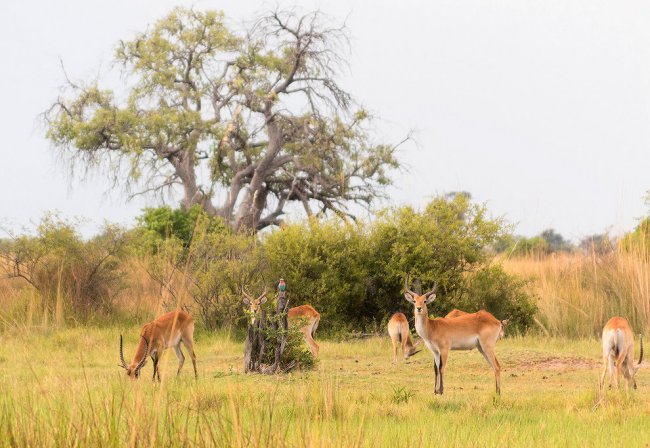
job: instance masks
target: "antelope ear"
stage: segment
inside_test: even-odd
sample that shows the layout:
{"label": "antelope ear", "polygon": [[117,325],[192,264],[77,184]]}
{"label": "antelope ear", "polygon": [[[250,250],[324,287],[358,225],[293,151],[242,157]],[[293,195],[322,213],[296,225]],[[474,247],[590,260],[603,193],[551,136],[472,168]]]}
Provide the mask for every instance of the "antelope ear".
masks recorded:
{"label": "antelope ear", "polygon": [[436,294],[433,292],[431,292],[427,294],[424,302],[426,304],[428,304],[434,301],[436,297]]}
{"label": "antelope ear", "polygon": [[261,305],[263,304],[267,301],[267,297],[265,296],[263,296],[260,300],[259,304]]}
{"label": "antelope ear", "polygon": [[243,301],[243,303],[249,306],[251,305],[251,304],[250,300],[246,297],[244,297],[242,301]]}
{"label": "antelope ear", "polygon": [[414,298],[410,293],[406,292],[404,294],[405,299],[410,302],[413,303],[415,303],[415,299]]}

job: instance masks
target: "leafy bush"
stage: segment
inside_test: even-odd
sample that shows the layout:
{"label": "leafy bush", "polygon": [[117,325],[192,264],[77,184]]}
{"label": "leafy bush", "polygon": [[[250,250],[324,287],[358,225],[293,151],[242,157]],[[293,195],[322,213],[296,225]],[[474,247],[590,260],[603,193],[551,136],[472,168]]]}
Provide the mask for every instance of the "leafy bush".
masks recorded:
{"label": "leafy bush", "polygon": [[620,246],[623,251],[630,253],[637,253],[650,254],[650,217],[647,217],[640,221],[635,230],[626,234],[620,242]]}
{"label": "leafy bush", "polygon": [[369,243],[370,248],[368,290],[373,311],[379,318],[395,311],[412,312],[411,308],[403,297],[404,274],[410,272],[411,278],[418,277],[422,280],[424,289],[430,289],[435,281],[437,282],[437,298],[430,311],[437,315],[448,309],[450,300],[462,290],[464,283],[464,273],[475,270],[490,258],[486,250],[504,231],[502,220],[489,218],[485,206],[471,202],[467,195],[437,196],[421,213],[408,206],[382,211],[371,227]]}
{"label": "leafy bush", "polygon": [[290,307],[308,303],[314,306],[322,315],[322,322],[326,323],[325,330],[349,328],[365,320],[367,313],[363,306],[366,301],[366,281],[368,277],[368,251],[367,240],[363,227],[332,221],[320,221],[313,219],[305,223],[288,225],[266,236],[264,244],[272,278],[284,278],[288,286]]}
{"label": "leafy bush", "polygon": [[164,240],[172,239],[180,241],[183,248],[188,248],[196,230],[199,229],[208,233],[222,233],[226,231],[226,226],[220,218],[212,217],[203,211],[198,204],[186,210],[181,208],[175,209],[166,206],[155,208],[145,208],[141,216],[137,218],[137,226],[134,230],[136,244],[132,246],[139,254],[148,254],[157,252]]}
{"label": "leafy bush", "polygon": [[[340,330],[373,330],[382,325],[393,312],[402,311],[409,315],[411,308],[402,296],[405,273],[421,278],[425,289],[432,287],[434,281],[438,281],[438,295],[430,311],[440,316],[464,301],[467,293],[476,299],[466,305],[500,313],[516,322],[515,327],[524,330],[529,325],[535,310],[532,300],[525,291],[524,283],[504,273],[500,267],[485,267],[491,258],[486,248],[504,233],[504,227],[500,220],[488,218],[485,207],[472,203],[466,195],[436,198],[421,213],[409,207],[385,210],[371,223],[346,224],[338,222],[312,220],[307,223],[287,225],[263,238],[273,278],[285,277],[291,294],[292,306],[310,302],[321,313],[324,332]],[[481,285],[491,289],[478,295]]]}
{"label": "leafy bush", "polygon": [[538,310],[534,300],[528,293],[526,289],[528,281],[507,273],[503,269],[502,265],[490,265],[482,268],[468,276],[466,288],[453,303],[454,307],[469,312],[475,312],[482,309],[488,310],[500,320],[509,319],[508,331],[513,330],[518,333],[523,333],[533,325],[533,317]]}

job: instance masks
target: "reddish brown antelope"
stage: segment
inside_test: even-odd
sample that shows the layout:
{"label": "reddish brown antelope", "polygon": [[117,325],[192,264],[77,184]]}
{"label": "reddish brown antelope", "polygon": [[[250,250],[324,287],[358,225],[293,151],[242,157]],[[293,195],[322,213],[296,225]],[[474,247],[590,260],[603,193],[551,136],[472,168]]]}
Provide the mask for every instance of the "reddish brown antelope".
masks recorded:
{"label": "reddish brown antelope", "polygon": [[443,379],[449,350],[470,350],[476,348],[484,357],[495,373],[496,392],[500,395],[500,366],[494,352],[495,345],[502,331],[502,323],[491,314],[483,310],[476,313],[462,315],[455,318],[442,318],[432,319],[428,318],[427,304],[435,300],[436,282],[430,292],[420,295],[408,289],[408,280],[405,289],[405,298],[414,305],[415,323],[416,332],[434,355],[435,389],[435,394],[443,394],[444,388],[444,383]]}
{"label": "reddish brown antelope", "polygon": [[640,354],[638,363],[634,366],[634,336],[627,320],[621,317],[612,317],[604,327],[602,335],[603,357],[603,368],[600,380],[600,388],[602,392],[604,386],[605,376],[609,369],[609,374],[610,388],[613,380],[618,389],[619,383],[619,377],[622,373],[626,381],[626,389],[631,383],[636,390],[637,386],[635,376],[643,360],[643,348],[642,335],[640,335]]}
{"label": "reddish brown antelope", "polygon": [[458,309],[454,309],[448,313],[445,317],[446,318],[453,318],[458,317],[464,315],[471,314],[464,311]]}
{"label": "reddish brown antelope", "polygon": [[194,321],[191,315],[181,310],[176,310],[163,315],[143,326],[140,335],[140,341],[137,347],[135,355],[130,365],[127,365],[124,359],[122,334],[120,337],[120,343],[119,350],[121,365],[126,371],[127,375],[133,379],[137,379],[146,361],[147,356],[151,356],[153,363],[153,379],[161,380],[158,368],[158,362],[163,351],[168,348],[173,347],[179,362],[177,376],[181,372],[185,359],[180,346],[183,343],[191,358],[196,379],[198,375],[196,361],[196,357],[193,346]]}
{"label": "reddish brown antelope", "polygon": [[[290,323],[306,322],[299,329],[310,351],[314,356],[318,356],[319,346],[314,339],[315,333],[320,320],[320,314],[309,304],[303,305],[291,308],[287,312],[287,316]],[[244,296],[243,302],[248,306],[254,323],[257,318],[260,307],[267,301],[266,295],[267,293],[266,286],[263,293],[257,299],[253,299],[242,286],[242,292]]]}
{"label": "reddish brown antelope", "polygon": [[[448,313],[445,317],[446,318],[453,318],[470,314],[473,314],[458,309],[454,309]],[[500,321],[502,325],[502,329],[500,334],[500,338],[503,338],[505,334],[505,329],[509,323],[509,319],[505,319]],[[480,311],[484,311],[486,310],[482,310]]]}
{"label": "reddish brown antelope", "polygon": [[388,332],[392,342],[394,358],[392,362],[397,362],[397,358],[398,346],[401,345],[402,349],[402,353],[405,360],[422,350],[415,349],[419,345],[421,341],[419,341],[414,345],[411,339],[409,325],[406,316],[402,313],[399,312],[392,315],[392,316],[388,323]]}

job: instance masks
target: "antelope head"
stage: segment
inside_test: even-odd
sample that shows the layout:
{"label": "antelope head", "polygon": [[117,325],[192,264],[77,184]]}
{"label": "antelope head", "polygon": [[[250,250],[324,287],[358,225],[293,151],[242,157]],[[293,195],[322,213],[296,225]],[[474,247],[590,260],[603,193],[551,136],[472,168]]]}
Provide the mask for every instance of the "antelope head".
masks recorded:
{"label": "antelope head", "polygon": [[267,295],[267,288],[265,285],[264,291],[257,299],[253,299],[253,297],[246,292],[244,286],[242,286],[242,293],[244,297],[242,302],[249,307],[249,310],[252,315],[252,323],[254,324],[258,316],[259,311],[261,307],[267,300],[266,293]]}
{"label": "antelope head", "polygon": [[421,342],[421,340],[418,340],[415,344],[410,347],[408,351],[407,356],[408,357],[412,356],[422,351],[422,348],[417,349]]}
{"label": "antelope head", "polygon": [[407,275],[405,286],[405,290],[404,294],[407,301],[411,302],[414,306],[414,311],[416,316],[422,316],[428,317],[428,314],[426,305],[434,301],[436,296],[435,293],[437,286],[437,282],[434,282],[434,285],[431,291],[427,292],[424,294],[420,295],[413,291],[409,289],[408,281],[409,277]]}
{"label": "antelope head", "polygon": [[[123,350],[123,339],[121,334],[120,337],[119,352],[121,364],[119,366],[125,369],[128,377],[132,379],[138,379],[141,369],[144,365],[149,354],[149,341],[143,336],[141,336],[141,340],[136,352],[136,356],[130,365],[127,365],[124,359]],[[138,360],[138,354],[143,352],[142,358]]]}

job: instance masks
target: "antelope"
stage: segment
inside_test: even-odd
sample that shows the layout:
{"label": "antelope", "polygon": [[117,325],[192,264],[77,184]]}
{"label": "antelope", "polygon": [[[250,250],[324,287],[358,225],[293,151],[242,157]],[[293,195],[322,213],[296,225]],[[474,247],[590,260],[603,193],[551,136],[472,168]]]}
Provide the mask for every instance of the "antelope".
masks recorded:
{"label": "antelope", "polygon": [[140,333],[140,340],[134,357],[130,365],[126,364],[123,353],[123,338],[120,334],[119,354],[121,363],[120,367],[125,368],[128,377],[138,380],[141,369],[146,362],[147,356],[151,356],[153,363],[153,375],[152,380],[158,379],[160,382],[160,376],[158,365],[162,351],[168,348],[173,347],[179,362],[177,373],[179,375],[183,366],[185,358],[180,346],[182,342],[189,353],[193,364],[195,378],[198,378],[196,362],[196,357],[193,346],[194,321],[191,315],[181,310],[177,310],[165,314],[144,325]]}
{"label": "antelope", "polygon": [[[287,315],[289,322],[297,323],[299,321],[306,320],[306,324],[299,328],[310,351],[314,356],[318,356],[319,346],[314,339],[315,333],[320,320],[320,314],[309,304],[299,306],[288,309]],[[248,306],[252,316],[253,323],[255,322],[260,308],[267,300],[266,296],[267,292],[266,287],[263,293],[256,300],[245,291],[244,287],[242,287],[242,292],[244,296],[243,302]]]}
{"label": "antelope", "polygon": [[255,324],[258,314],[260,308],[267,300],[267,289],[266,285],[263,292],[257,299],[253,299],[245,290],[242,285],[242,293],[244,296],[243,300],[244,304],[248,306],[251,313],[251,319],[253,324]]}
{"label": "antelope", "polygon": [[416,331],[427,347],[433,353],[435,378],[435,394],[443,394],[444,388],[444,383],[443,379],[449,350],[469,350],[477,348],[494,371],[495,377],[496,393],[500,395],[500,366],[494,352],[495,345],[502,332],[502,323],[487,311],[482,310],[476,313],[468,314],[453,318],[440,318],[432,319],[428,317],[427,305],[435,300],[435,292],[437,284],[435,282],[432,290],[422,295],[418,294],[408,289],[408,279],[405,288],[405,298],[414,305],[415,323]]}
{"label": "antelope", "polygon": [[402,353],[405,360],[419,352],[421,350],[416,350],[417,345],[422,341],[418,341],[415,345],[412,343],[408,321],[406,317],[403,313],[397,312],[399,313],[394,313],[388,323],[388,332],[392,342],[394,358],[392,362],[397,362],[398,345],[401,345],[402,349]]}
{"label": "antelope", "polygon": [[458,309],[454,309],[448,313],[445,317],[446,318],[453,318],[464,315],[471,314]]}
{"label": "antelope", "polygon": [[[448,313],[445,317],[446,318],[453,318],[465,315],[472,314],[458,309],[454,309]],[[505,335],[505,329],[509,322],[509,319],[505,319],[500,321],[502,325],[502,329],[500,333],[500,338],[503,338]]]}
{"label": "antelope", "polygon": [[600,390],[603,390],[606,372],[609,370],[609,376],[610,386],[611,388],[613,378],[617,389],[621,372],[626,380],[626,390],[631,383],[634,389],[637,389],[635,376],[643,360],[643,346],[642,335],[640,335],[640,352],[638,364],[634,366],[634,339],[632,331],[627,320],[621,317],[613,317],[605,324],[602,335],[603,357],[603,369],[600,381]]}

